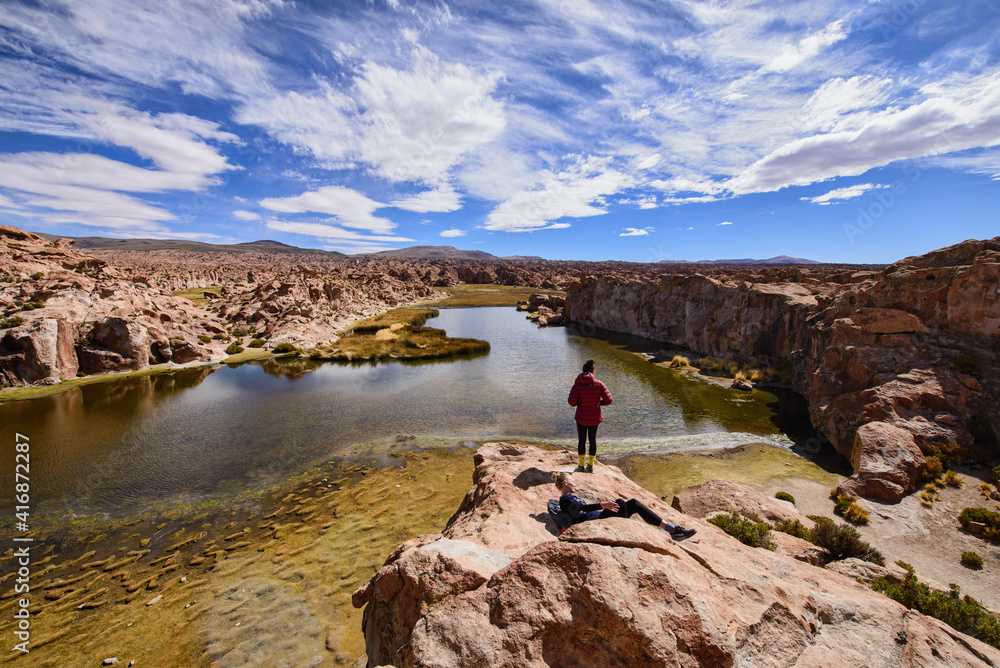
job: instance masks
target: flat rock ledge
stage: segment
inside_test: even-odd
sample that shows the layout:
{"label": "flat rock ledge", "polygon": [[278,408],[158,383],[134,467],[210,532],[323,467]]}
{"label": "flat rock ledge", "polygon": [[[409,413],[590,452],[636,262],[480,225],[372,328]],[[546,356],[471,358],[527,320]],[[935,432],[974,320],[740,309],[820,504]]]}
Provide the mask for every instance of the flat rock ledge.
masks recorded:
{"label": "flat rock ledge", "polygon": [[506,443],[487,443],[475,454],[474,484],[441,534],[421,536],[397,546],[378,573],[354,593],[353,605],[364,608],[363,623],[369,666],[424,667],[501,666],[706,666],[803,667],[999,666],[1000,652],[933,619],[907,609],[848,577],[780,554],[745,546],[710,524],[677,511],[624,476],[616,467],[598,464],[594,475],[577,474],[578,494],[586,499],[637,498],[668,520],[699,529],[696,537],[680,543],[636,518],[595,521],[573,526],[560,536],[546,509],[547,499],[556,497],[551,472],[575,468],[575,454]]}

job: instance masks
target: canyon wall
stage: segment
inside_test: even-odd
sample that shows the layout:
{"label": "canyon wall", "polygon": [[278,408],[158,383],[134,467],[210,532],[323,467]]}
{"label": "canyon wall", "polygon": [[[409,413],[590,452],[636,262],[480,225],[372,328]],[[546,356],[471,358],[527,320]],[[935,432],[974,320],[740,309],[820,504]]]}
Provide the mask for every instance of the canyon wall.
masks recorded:
{"label": "canyon wall", "polygon": [[[794,371],[794,389],[807,398],[813,423],[855,467],[855,476],[845,484],[845,491],[895,500],[914,487],[927,454],[952,453],[977,454],[995,447],[999,422],[1000,376],[997,359],[1000,348],[1000,237],[985,241],[968,241],[921,256],[906,258],[878,272],[863,271],[840,275],[815,270],[791,280],[764,273],[738,281],[718,276],[664,276],[656,280],[637,281],[607,276],[589,277],[568,288],[566,318],[573,323],[642,336],[709,355],[741,358],[767,356],[791,359]],[[889,428],[860,429],[869,423],[880,423]]]}

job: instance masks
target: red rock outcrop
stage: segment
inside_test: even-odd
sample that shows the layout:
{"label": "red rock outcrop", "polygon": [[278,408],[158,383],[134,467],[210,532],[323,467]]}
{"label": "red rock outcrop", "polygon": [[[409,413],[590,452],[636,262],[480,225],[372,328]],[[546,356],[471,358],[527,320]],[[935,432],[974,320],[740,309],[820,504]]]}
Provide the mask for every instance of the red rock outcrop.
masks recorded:
{"label": "red rock outcrop", "polygon": [[750,666],[939,667],[998,665],[999,651],[896,603],[848,577],[762,549],[748,548],[709,524],[681,515],[610,467],[598,464],[595,475],[578,475],[578,494],[590,499],[636,497],[670,520],[697,526],[699,534],[686,542],[673,542],[666,533],[635,518],[599,520],[575,525],[560,536],[545,511],[546,499],[557,495],[550,478],[553,470],[572,470],[576,462],[570,453],[500,443],[484,445],[476,455],[475,484],[441,534],[422,536],[398,546],[377,574],[354,594],[354,606],[365,607],[363,623],[369,666],[499,666]]}
{"label": "red rock outcrop", "polygon": [[225,342],[200,343],[198,336],[207,338],[223,331],[214,318],[187,300],[130,279],[101,259],[73,250],[69,241],[50,242],[39,236],[12,227],[0,226],[0,305],[0,384],[17,386],[38,383],[52,383],[84,373],[141,369],[160,362],[221,359]]}
{"label": "red rock outcrop", "polygon": [[[922,455],[944,452],[972,452],[975,445],[994,447],[1000,426],[1000,366],[996,357],[1000,344],[1000,286],[1000,237],[985,241],[969,241],[922,256],[902,260],[879,272],[863,271],[839,275],[826,268],[795,276],[765,272],[738,283],[728,278],[698,275],[670,276],[639,282],[608,276],[587,279],[568,289],[566,319],[576,324],[634,334],[718,356],[774,356],[793,360],[794,388],[807,398],[813,423],[855,467],[854,489],[895,501],[912,488]],[[922,454],[889,462],[868,447],[854,448],[859,428],[874,421],[909,431]]]}

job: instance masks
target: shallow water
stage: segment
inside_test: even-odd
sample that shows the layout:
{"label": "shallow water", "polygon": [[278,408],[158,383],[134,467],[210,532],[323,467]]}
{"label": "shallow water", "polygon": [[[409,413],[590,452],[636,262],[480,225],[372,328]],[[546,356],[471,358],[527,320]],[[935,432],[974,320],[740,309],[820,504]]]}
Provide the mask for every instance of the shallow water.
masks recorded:
{"label": "shallow water", "polygon": [[[48,398],[0,404],[0,423],[5,441],[13,444],[15,431],[31,438],[31,501],[35,512],[130,514],[152,504],[198,503],[262,489],[322,461],[344,454],[355,444],[378,441],[398,434],[474,440],[517,438],[575,445],[574,413],[565,398],[585,359],[596,359],[596,375],[608,385],[614,397],[598,433],[599,453],[717,447],[753,442],[792,445],[775,425],[774,396],[764,392],[742,393],[650,364],[630,344],[582,336],[568,328],[538,328],[512,308],[446,309],[428,325],[445,329],[452,336],[481,338],[492,343],[489,355],[421,363],[346,364],[272,360],[230,367],[189,369],[170,374],[88,385]],[[5,473],[0,492],[11,498],[13,472]],[[1,468],[12,472],[13,454]]]}

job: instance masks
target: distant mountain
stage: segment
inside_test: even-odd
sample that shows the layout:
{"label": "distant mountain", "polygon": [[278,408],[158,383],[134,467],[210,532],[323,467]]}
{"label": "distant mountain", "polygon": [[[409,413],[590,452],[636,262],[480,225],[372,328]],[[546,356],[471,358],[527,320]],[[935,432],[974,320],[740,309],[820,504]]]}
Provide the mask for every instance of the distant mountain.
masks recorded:
{"label": "distant mountain", "polygon": [[529,255],[517,255],[513,256],[503,256],[499,259],[510,260],[538,261],[542,261],[545,259],[539,256]]}
{"label": "distant mountain", "polygon": [[496,256],[483,251],[469,250],[460,250],[450,246],[414,246],[405,248],[389,250],[366,254],[371,256],[384,257],[397,257],[415,259],[456,259],[479,260],[490,260],[501,259]]}
{"label": "distant mountain", "polygon": [[661,260],[660,263],[693,264],[773,264],[806,265],[823,264],[817,261],[783,255],[765,259],[753,259],[749,258],[689,261],[685,260]]}
{"label": "distant mountain", "polygon": [[187,240],[163,239],[127,239],[96,237],[72,237],[42,233],[35,233],[51,241],[62,238],[74,240],[74,248],[84,250],[126,250],[139,251],[162,250],[176,250],[202,252],[247,252],[307,254],[343,257],[346,255],[339,252],[297,247],[272,240],[261,240],[236,244],[216,244]]}

